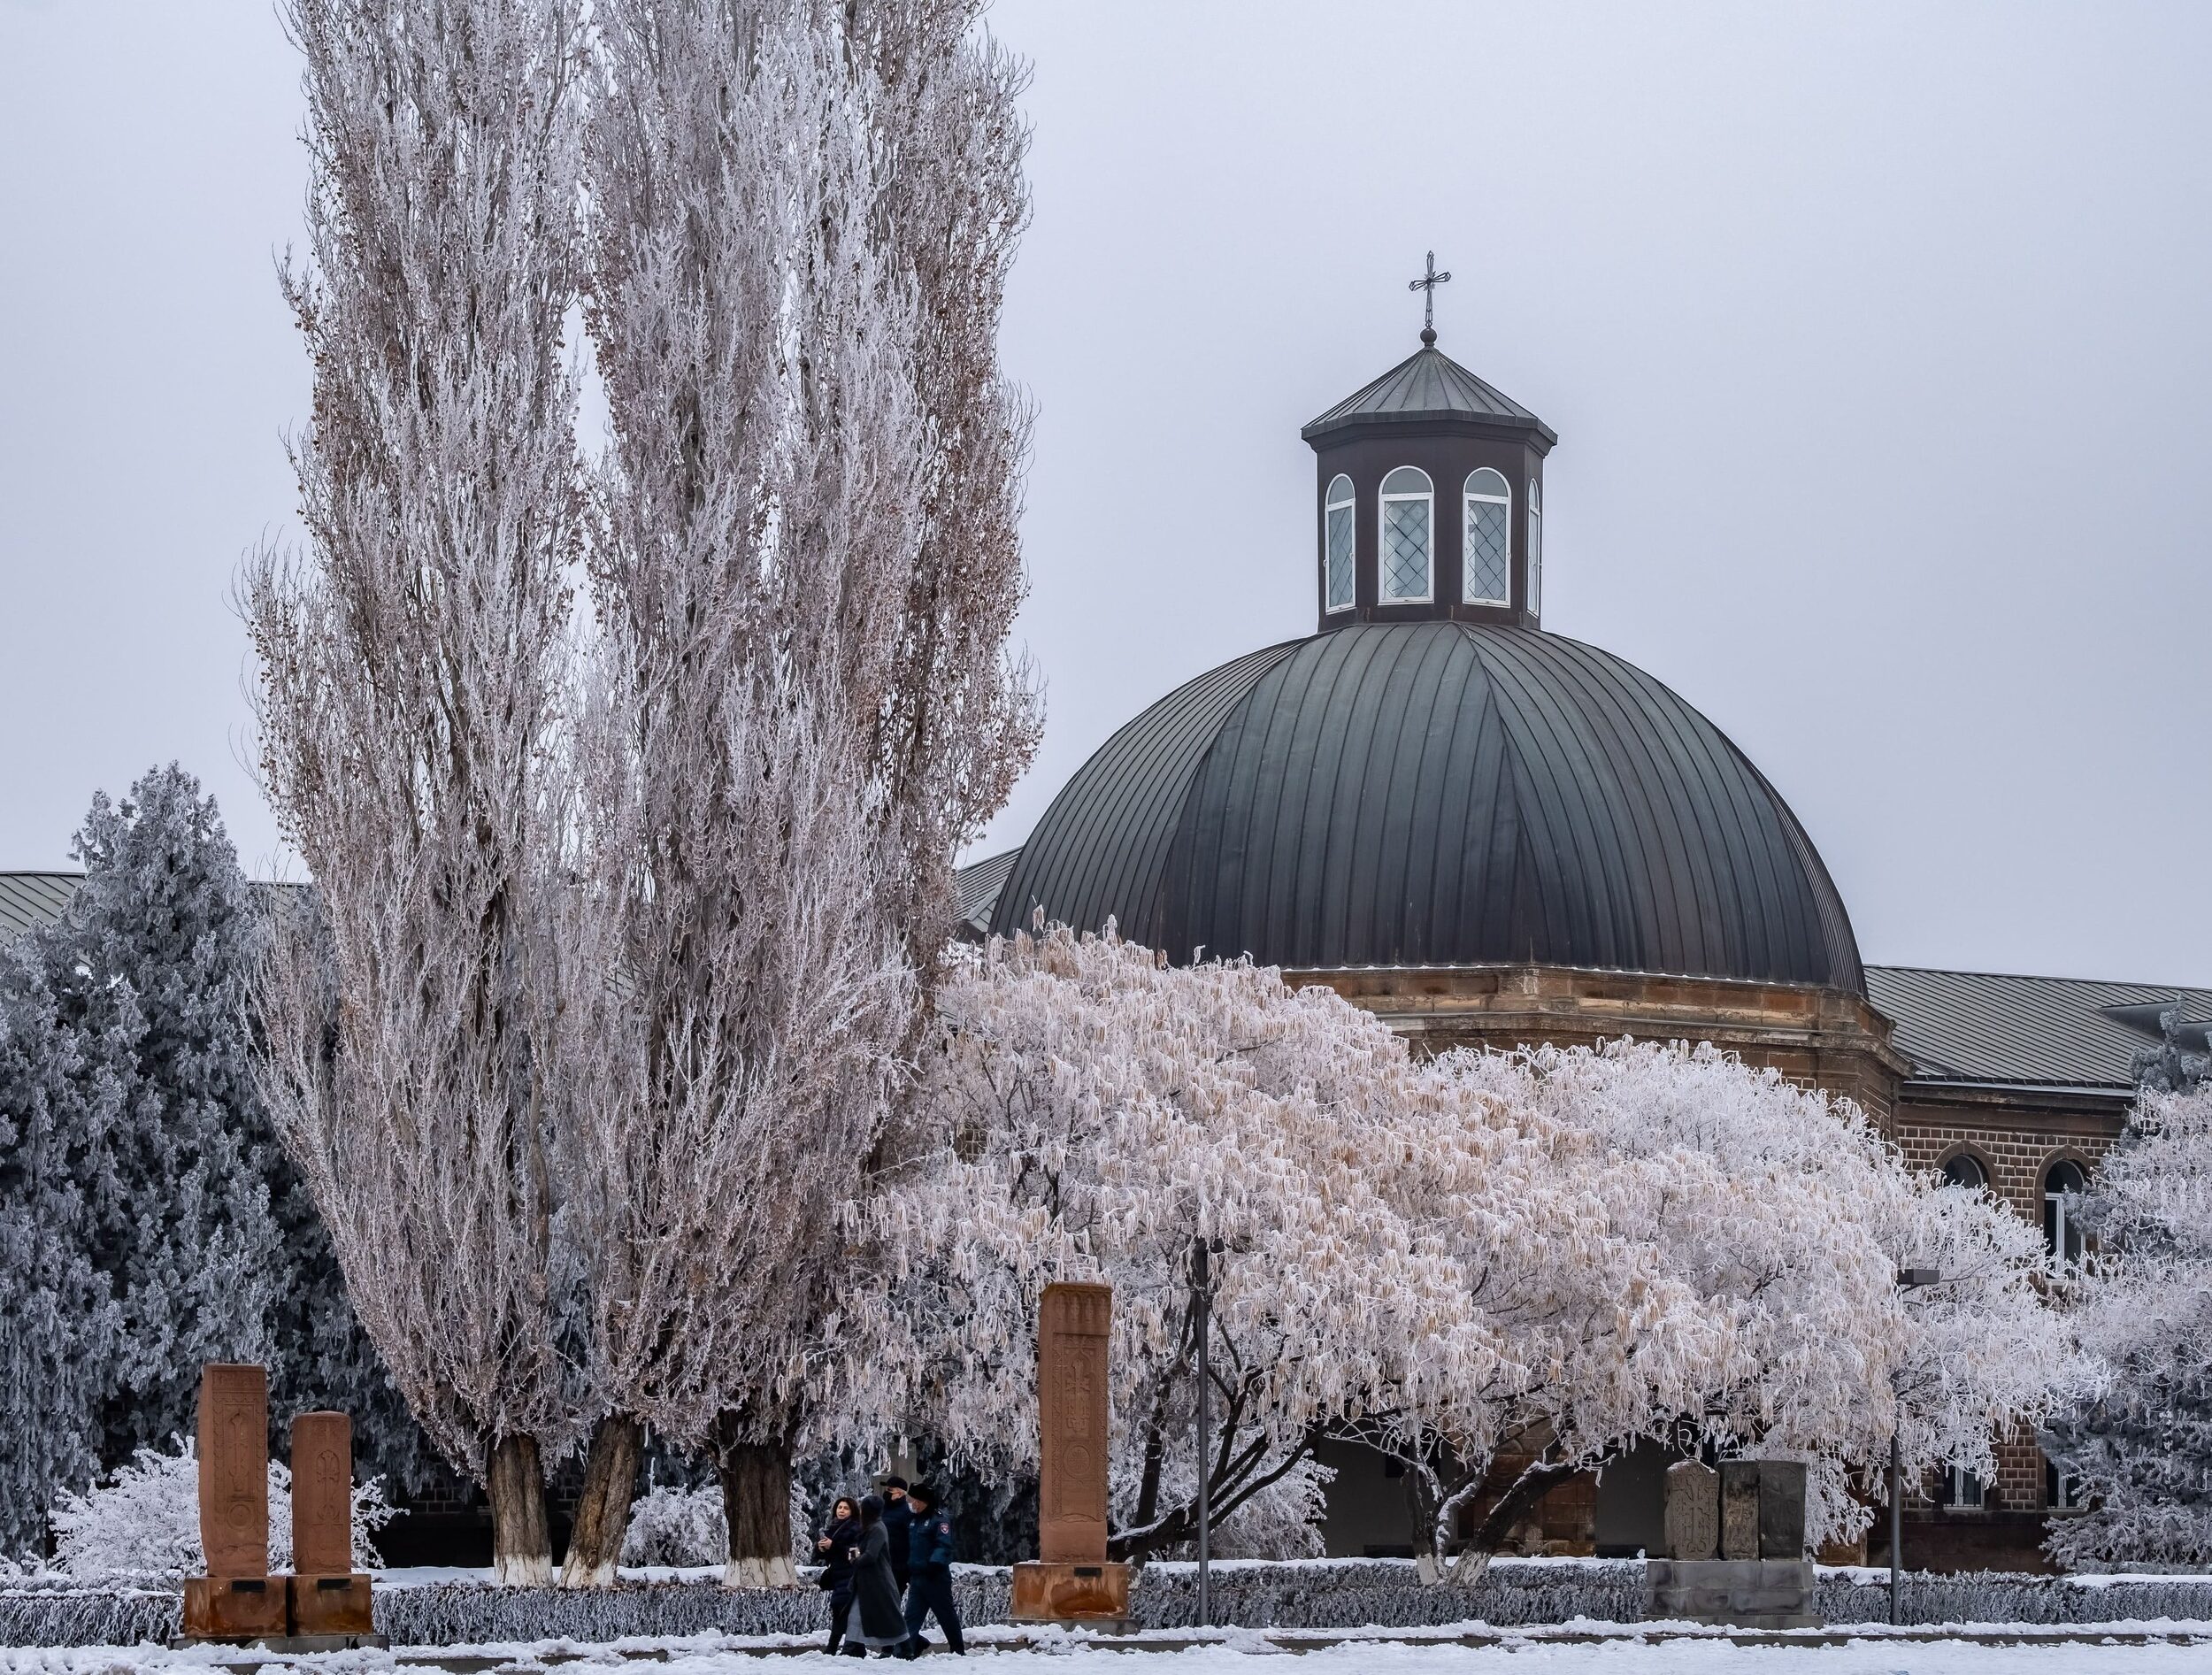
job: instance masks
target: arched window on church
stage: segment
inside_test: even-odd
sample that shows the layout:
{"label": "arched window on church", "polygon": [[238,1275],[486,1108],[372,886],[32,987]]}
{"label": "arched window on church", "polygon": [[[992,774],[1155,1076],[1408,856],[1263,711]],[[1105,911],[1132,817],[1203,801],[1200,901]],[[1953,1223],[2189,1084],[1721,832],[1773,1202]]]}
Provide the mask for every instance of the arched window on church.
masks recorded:
{"label": "arched window on church", "polygon": [[2080,1197],[2086,1188],[2085,1177],[2078,1165],[2070,1161],[2062,1160],[2052,1164],[2044,1178],[2045,1229],[2047,1247],[2053,1256],[2064,1263],[2078,1263],[2083,1254],[2083,1235],[2076,1217]]}
{"label": "arched window on church", "polygon": [[1987,1176],[1980,1163],[1970,1155],[1961,1154],[1949,1158],[1944,1164],[1942,1172],[1946,1184],[1978,1190],[1987,1186]]}
{"label": "arched window on church", "polygon": [[1509,605],[1510,503],[1509,486],[1502,473],[1486,466],[1472,473],[1466,480],[1464,494],[1465,528],[1463,597],[1463,603]]}
{"label": "arched window on church", "polygon": [[1387,474],[1381,484],[1379,517],[1380,596],[1384,602],[1424,602],[1432,598],[1433,527],[1433,490],[1428,474],[1414,467],[1399,467]]}
{"label": "arched window on church", "polygon": [[1325,499],[1324,527],[1325,610],[1332,612],[1349,609],[1356,602],[1355,541],[1355,496],[1351,479],[1340,473],[1329,483]]}
{"label": "arched window on church", "polygon": [[1528,483],[1526,610],[1532,614],[1540,612],[1542,558],[1542,534],[1540,485],[1532,477]]}

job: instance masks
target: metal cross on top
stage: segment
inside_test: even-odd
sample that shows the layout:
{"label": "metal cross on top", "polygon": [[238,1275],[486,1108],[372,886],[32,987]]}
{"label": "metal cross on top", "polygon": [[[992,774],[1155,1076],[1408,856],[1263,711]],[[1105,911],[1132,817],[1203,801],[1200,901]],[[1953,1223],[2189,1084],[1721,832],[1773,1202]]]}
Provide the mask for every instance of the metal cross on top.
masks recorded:
{"label": "metal cross on top", "polygon": [[1421,339],[1425,345],[1433,345],[1437,335],[1433,328],[1433,307],[1434,288],[1451,280],[1452,276],[1448,272],[1440,273],[1435,270],[1433,250],[1426,254],[1425,276],[1409,282],[1409,290],[1422,290],[1425,294],[1425,317]]}

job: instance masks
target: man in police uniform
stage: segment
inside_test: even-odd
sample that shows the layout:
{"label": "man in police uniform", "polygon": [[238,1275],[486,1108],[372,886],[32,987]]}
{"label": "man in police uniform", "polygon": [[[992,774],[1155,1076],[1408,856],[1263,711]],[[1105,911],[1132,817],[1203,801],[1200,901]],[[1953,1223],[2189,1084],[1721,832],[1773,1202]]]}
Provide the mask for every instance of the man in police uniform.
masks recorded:
{"label": "man in police uniform", "polygon": [[949,1518],[932,1486],[918,1483],[910,1487],[907,1497],[913,1510],[910,1537],[905,1622],[910,1635],[902,1654],[910,1660],[927,1645],[920,1632],[926,1617],[933,1613],[945,1633],[949,1649],[956,1655],[965,1655],[962,1626],[952,1591],[950,1568],[955,1554],[955,1540]]}

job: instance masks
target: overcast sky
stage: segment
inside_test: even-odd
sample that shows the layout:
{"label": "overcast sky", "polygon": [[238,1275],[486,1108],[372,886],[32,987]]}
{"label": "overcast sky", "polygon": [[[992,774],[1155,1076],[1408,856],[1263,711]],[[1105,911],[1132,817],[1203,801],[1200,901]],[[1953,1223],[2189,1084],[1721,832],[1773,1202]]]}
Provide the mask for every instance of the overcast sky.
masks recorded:
{"label": "overcast sky", "polygon": [[[1683,693],[1741,744],[1796,809],[1838,880],[1869,960],[2212,984],[2208,540],[2212,519],[2212,6],[1164,5],[1004,0],[994,27],[1033,63],[1035,215],[1009,300],[1004,357],[1040,408],[1025,530],[1033,593],[1018,633],[1049,685],[1045,748],[981,852],[1020,839],[1072,769],[1117,726],[1177,682],[1253,646],[1312,631],[1312,462],[1297,427],[1415,348],[1423,251],[1455,276],[1438,298],[1442,348],[1550,422],[1562,438],[1548,465],[1546,626],[1624,655]],[[296,63],[260,0],[0,0],[0,866],[60,865],[90,793],[174,757],[217,791],[250,867],[274,864],[279,836],[252,783],[244,638],[227,596],[241,554],[286,528],[293,498],[281,438],[305,410],[306,369],[272,280],[273,253],[296,235],[303,179]]]}

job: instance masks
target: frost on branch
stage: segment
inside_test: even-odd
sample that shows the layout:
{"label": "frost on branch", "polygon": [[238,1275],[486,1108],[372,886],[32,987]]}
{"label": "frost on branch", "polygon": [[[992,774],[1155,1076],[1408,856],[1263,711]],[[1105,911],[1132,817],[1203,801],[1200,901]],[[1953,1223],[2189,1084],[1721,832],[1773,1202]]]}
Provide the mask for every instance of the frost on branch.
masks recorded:
{"label": "frost on branch", "polygon": [[2122,1141],[2101,1164],[2081,1214],[2098,1244],[2079,1285],[2078,1325],[2085,1343],[2104,1369],[2102,1387],[2052,1419],[2041,1441],[2061,1470],[2077,1478],[2090,1510],[2079,1517],[2053,1519],[2047,1548],[2062,1563],[2202,1565],[2212,1562],[2212,1088],[2182,1095],[2146,1090]]}
{"label": "frost on branch", "polygon": [[[1418,1542],[1441,1559],[1459,1540],[1459,1516],[1506,1448],[1532,1462],[1473,1540],[1486,1553],[1552,1486],[1647,1436],[1731,1453],[1791,1453],[1813,1466],[1816,1540],[1863,1524],[1846,1477],[1885,1459],[1896,1426],[1909,1470],[1954,1459],[1986,1464],[1992,1427],[2039,1414],[2074,1368],[2041,1295],[2036,1239],[1995,1200],[1914,1174],[1853,1108],[1710,1049],[1640,1046],[1414,1058],[1384,1025],[1321,988],[1292,993],[1274,973],[1238,962],[1175,970],[1133,944],[1056,930],[994,946],[949,980],[921,1062],[917,1124],[901,1136],[860,1227],[893,1277],[885,1295],[854,1288],[849,1400],[884,1426],[928,1429],[989,1471],[1035,1458],[1034,1317],[1044,1283],[1102,1278],[1117,1288],[1112,1390],[1115,1541],[1128,1553],[1156,1551],[1188,1539],[1194,1509],[1189,1253],[1202,1236],[1215,1252],[1213,1503],[1223,1517],[1291,1479],[1323,1435],[1356,1436],[1406,1461],[1423,1500]],[[1908,1302],[1895,1279],[1902,1264],[1940,1266],[1944,1285]]]}
{"label": "frost on branch", "polygon": [[[205,1571],[199,1523],[198,1465],[191,1439],[174,1437],[169,1452],[140,1448],[133,1459],[83,1494],[65,1492],[53,1515],[58,1570],[77,1580],[173,1581]],[[351,1531],[354,1564],[360,1569],[381,1568],[373,1533],[396,1514],[385,1502],[380,1479],[372,1479],[352,1489]],[[271,1461],[268,1467],[270,1570],[286,1571],[291,1567],[290,1471],[283,1462]]]}

